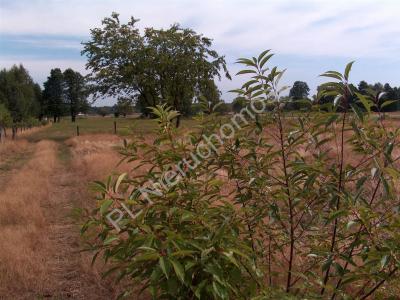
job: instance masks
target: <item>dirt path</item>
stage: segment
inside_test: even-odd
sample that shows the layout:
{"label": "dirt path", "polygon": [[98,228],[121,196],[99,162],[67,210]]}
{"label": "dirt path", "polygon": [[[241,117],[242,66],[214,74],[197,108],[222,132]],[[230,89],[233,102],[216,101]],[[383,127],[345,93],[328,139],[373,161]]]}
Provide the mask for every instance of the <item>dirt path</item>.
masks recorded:
{"label": "dirt path", "polygon": [[0,243],[0,299],[115,299],[114,291],[101,279],[99,274],[90,267],[90,254],[79,252],[82,248],[78,225],[72,216],[72,209],[79,206],[80,201],[89,199],[86,183],[71,166],[72,162],[68,157],[67,147],[62,143],[57,143],[53,141],[41,141],[28,145],[30,155],[23,155],[24,159],[18,159],[18,165],[13,161],[11,169],[0,170],[0,184],[4,185],[0,192],[0,235],[3,239]]}
{"label": "dirt path", "polygon": [[[82,191],[80,179],[74,172],[69,163],[69,160],[58,162],[55,172],[55,176],[51,176],[50,181],[53,188],[50,193],[51,202],[50,206],[46,209],[46,223],[50,225],[49,237],[54,247],[53,257],[49,257],[48,265],[49,271],[54,277],[53,285],[49,289],[46,296],[55,299],[112,299],[112,292],[106,288],[101,284],[101,280],[92,272],[87,267],[80,252],[81,248],[79,233],[79,228],[72,217],[72,210],[77,207],[77,200],[87,191]],[[59,144],[58,151],[61,152],[57,155],[60,159],[65,156],[63,145]]]}

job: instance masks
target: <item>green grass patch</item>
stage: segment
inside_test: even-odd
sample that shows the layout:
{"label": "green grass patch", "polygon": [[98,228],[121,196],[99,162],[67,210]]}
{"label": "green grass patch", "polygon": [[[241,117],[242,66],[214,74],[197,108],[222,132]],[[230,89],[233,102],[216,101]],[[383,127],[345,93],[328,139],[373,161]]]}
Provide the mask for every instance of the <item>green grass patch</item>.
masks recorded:
{"label": "green grass patch", "polygon": [[[36,132],[28,136],[27,139],[31,142],[37,142],[44,139],[51,140],[58,142],[62,142],[72,137],[77,136],[77,126],[79,126],[79,131],[80,135],[93,134],[114,134],[114,120],[117,124],[117,134],[121,136],[126,136],[140,134],[151,134],[156,130],[157,126],[156,120],[151,119],[129,118],[97,117],[89,117],[87,118],[77,119],[76,123],[72,123],[69,118],[64,118],[58,123],[56,123],[42,130]],[[195,125],[196,121],[189,119],[183,119],[181,124],[182,128],[189,128]]]}
{"label": "green grass patch", "polygon": [[57,154],[60,161],[65,164],[69,164],[71,162],[72,156],[71,150],[69,146],[64,143],[60,143],[59,146]]}

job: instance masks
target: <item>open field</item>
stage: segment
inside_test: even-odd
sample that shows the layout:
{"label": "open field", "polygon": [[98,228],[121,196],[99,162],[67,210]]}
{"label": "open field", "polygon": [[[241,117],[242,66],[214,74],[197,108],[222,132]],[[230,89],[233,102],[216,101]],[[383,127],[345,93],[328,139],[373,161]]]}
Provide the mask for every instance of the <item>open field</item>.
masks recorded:
{"label": "open field", "polygon": [[[90,117],[86,118],[78,118],[74,124],[67,118],[62,119],[60,123],[56,123],[45,130],[41,130],[29,136],[28,140],[35,142],[44,139],[48,139],[56,141],[64,141],[77,135],[77,126],[79,126],[80,135],[97,134],[101,133],[108,134],[114,134],[114,120],[117,124],[117,134],[120,136],[127,136],[130,134],[141,134],[146,135],[154,132],[157,124],[155,120],[148,119],[130,118],[97,117]],[[183,128],[191,126],[195,122],[189,119],[185,119],[181,121]]]}

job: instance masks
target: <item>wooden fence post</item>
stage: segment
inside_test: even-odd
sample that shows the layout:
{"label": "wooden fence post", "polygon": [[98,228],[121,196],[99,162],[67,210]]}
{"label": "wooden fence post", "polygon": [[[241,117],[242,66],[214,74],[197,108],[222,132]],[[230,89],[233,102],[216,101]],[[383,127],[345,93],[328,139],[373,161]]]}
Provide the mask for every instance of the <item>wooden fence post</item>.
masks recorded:
{"label": "wooden fence post", "polygon": [[114,134],[117,134],[117,124],[115,120],[114,123]]}
{"label": "wooden fence post", "polygon": [[77,136],[81,135],[80,134],[79,127],[78,125],[76,129],[77,133]]}

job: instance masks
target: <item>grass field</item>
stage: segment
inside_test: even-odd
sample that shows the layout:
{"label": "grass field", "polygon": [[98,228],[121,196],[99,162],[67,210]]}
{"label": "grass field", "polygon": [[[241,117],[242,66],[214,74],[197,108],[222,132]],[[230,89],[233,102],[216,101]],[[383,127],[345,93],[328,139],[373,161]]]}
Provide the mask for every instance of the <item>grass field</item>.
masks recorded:
{"label": "grass field", "polygon": [[[69,118],[65,117],[61,121],[60,123],[55,123],[45,129],[35,131],[35,132],[26,134],[26,138],[31,142],[37,142],[45,139],[58,142],[62,142],[72,137],[77,136],[77,126],[79,126],[79,131],[80,135],[97,134],[114,134],[114,121],[117,125],[117,135],[122,136],[137,135],[141,134],[146,135],[153,133],[156,129],[157,125],[156,121],[152,119],[145,119],[129,117],[127,118],[101,117],[95,117],[81,118],[77,119],[75,123],[72,123]],[[181,128],[191,128],[196,125],[196,121],[192,119],[183,119],[181,123]],[[400,113],[388,113],[386,116],[393,120],[400,120]],[[296,117],[297,115],[290,112],[286,115],[290,118]]]}
{"label": "grass field", "polygon": [[[146,135],[152,133],[156,129],[157,125],[156,121],[152,119],[128,118],[98,117],[90,117],[86,118],[80,118],[74,123],[71,122],[69,118],[62,119],[60,123],[56,123],[43,130],[38,131],[28,136],[28,141],[35,142],[45,139],[62,142],[72,137],[77,136],[77,126],[79,126],[79,131],[80,135],[97,134],[114,134],[114,122],[116,122],[117,128],[117,134],[120,136],[127,136],[133,134],[141,134]],[[191,119],[183,119],[181,125],[183,128],[193,126],[196,122]]]}

